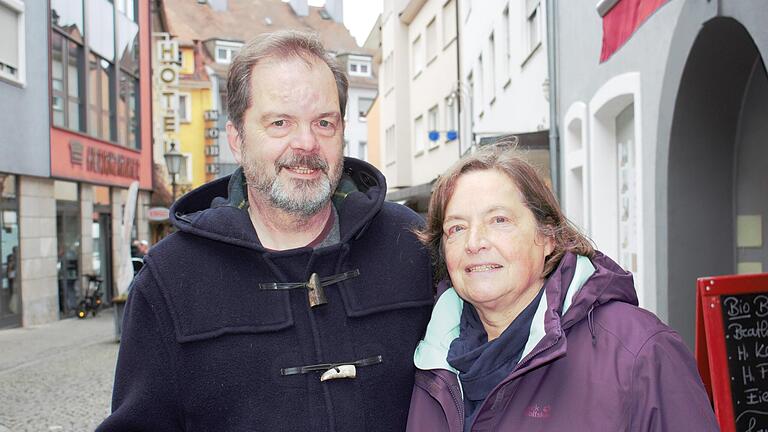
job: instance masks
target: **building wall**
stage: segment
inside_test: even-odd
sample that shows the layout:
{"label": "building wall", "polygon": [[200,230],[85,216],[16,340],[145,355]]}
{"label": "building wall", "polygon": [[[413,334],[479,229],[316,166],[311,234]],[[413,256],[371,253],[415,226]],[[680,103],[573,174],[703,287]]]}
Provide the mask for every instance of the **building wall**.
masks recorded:
{"label": "building wall", "polygon": [[[361,122],[358,113],[358,106],[359,98],[363,97],[372,99],[376,97],[376,89],[350,87],[348,92],[349,96],[346,110],[347,116],[347,122],[345,130],[345,137],[348,147],[345,151],[345,154],[352,157],[370,160],[371,153],[370,144],[368,138],[368,129],[369,125],[366,118]],[[367,158],[362,158],[358,151],[358,145],[361,141],[366,142],[368,147],[367,150]]]}
{"label": "building wall", "polygon": [[740,260],[756,262],[764,258],[765,246],[738,248],[739,215],[760,215],[766,207],[764,169],[756,169],[766,155],[755,142],[764,142],[768,135],[755,119],[765,117],[766,108],[761,97],[765,73],[764,62],[758,67],[755,62],[768,57],[768,32],[763,24],[768,17],[768,11],[760,1],[672,1],[659,8],[608,61],[599,64],[602,34],[601,20],[592,1],[557,2],[558,108],[561,136],[566,215],[581,220],[598,247],[614,257],[620,246],[617,231],[620,222],[617,205],[619,142],[628,138],[618,118],[633,110],[635,174],[631,177],[636,192],[634,217],[636,222],[639,263],[635,278],[641,305],[659,314],[692,346],[694,333],[695,277],[737,272]]}
{"label": "building wall", "polygon": [[49,104],[48,89],[49,83],[48,68],[48,40],[49,22],[46,2],[21,0],[24,4],[25,48],[25,85],[14,84],[0,79],[0,99],[4,108],[0,116],[0,131],[5,131],[0,138],[0,172],[32,175],[44,177],[50,175],[49,122]]}
{"label": "building wall", "polygon": [[203,116],[205,111],[211,109],[211,102],[210,91],[208,88],[186,87],[181,80],[179,92],[188,94],[191,99],[191,109],[190,122],[186,123],[180,122],[178,135],[180,143],[180,151],[185,154],[191,156],[191,187],[198,187],[206,182],[205,159],[205,133],[206,123]]}
{"label": "building wall", "polygon": [[368,158],[368,162],[370,163],[380,170],[382,170],[383,166],[381,156],[382,151],[380,137],[381,129],[380,100],[377,96],[368,113],[367,120]]}
{"label": "building wall", "polygon": [[54,181],[49,179],[21,176],[19,180],[19,229],[22,278],[21,282],[22,296],[22,325],[26,327],[45,323],[58,319],[59,301],[58,297],[57,262],[56,203],[54,196]]}
{"label": "building wall", "polygon": [[525,2],[510,0],[493,0],[483,3],[482,7],[473,7],[470,11],[465,2],[461,37],[462,69],[462,79],[464,83],[472,71],[477,91],[479,73],[479,57],[483,57],[483,100],[474,99],[474,134],[478,138],[503,134],[528,132],[549,129],[549,104],[545,97],[547,76],[547,49],[545,17],[546,1],[540,1],[537,16],[538,35],[541,41],[530,50],[528,40],[528,17]]}
{"label": "building wall", "polygon": [[[407,2],[403,0],[384,0],[382,19],[382,62],[379,75],[379,94],[381,98],[381,128],[380,139],[383,145],[382,159],[389,188],[406,187],[412,185],[411,166],[412,153],[410,144],[412,139],[410,104],[411,97],[409,72],[410,66],[408,27],[398,18],[398,14]],[[394,130],[393,143],[387,143],[387,130]]]}
{"label": "building wall", "polygon": [[[447,99],[455,89],[458,80],[456,44],[458,43],[455,32],[446,38],[444,26],[449,25],[455,28],[455,12],[444,16],[443,9],[446,2],[433,0],[426,2],[410,24],[408,30],[408,49],[410,65],[408,75],[411,95],[419,95],[410,99],[410,123],[412,132],[409,136],[411,163],[411,186],[430,182],[443,172],[459,155],[458,140],[447,141],[443,132],[437,141],[430,141],[427,136],[429,129],[429,110],[436,107],[438,112],[436,130],[442,132],[446,130],[445,114],[447,109]],[[414,42],[419,37],[425,53],[423,69],[415,69],[414,56],[419,54],[413,52]],[[436,43],[433,56],[427,51],[427,26],[434,20]],[[419,116],[423,126],[419,137],[414,126]],[[424,146],[422,150],[417,149],[416,144],[419,140],[423,140]]]}

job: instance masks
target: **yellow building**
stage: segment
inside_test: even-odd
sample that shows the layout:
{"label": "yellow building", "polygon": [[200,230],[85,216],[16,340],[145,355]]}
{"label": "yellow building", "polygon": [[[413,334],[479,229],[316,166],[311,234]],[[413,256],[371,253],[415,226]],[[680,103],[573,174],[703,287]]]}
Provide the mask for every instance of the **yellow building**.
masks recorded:
{"label": "yellow building", "polygon": [[182,166],[178,179],[180,193],[184,193],[205,183],[213,178],[215,172],[206,165],[210,165],[211,151],[205,148],[216,140],[218,132],[216,125],[207,120],[211,115],[206,113],[212,111],[211,83],[202,65],[203,48],[201,44],[189,41],[180,41],[180,68],[178,92],[178,102],[179,126],[178,132],[179,150],[187,158]]}

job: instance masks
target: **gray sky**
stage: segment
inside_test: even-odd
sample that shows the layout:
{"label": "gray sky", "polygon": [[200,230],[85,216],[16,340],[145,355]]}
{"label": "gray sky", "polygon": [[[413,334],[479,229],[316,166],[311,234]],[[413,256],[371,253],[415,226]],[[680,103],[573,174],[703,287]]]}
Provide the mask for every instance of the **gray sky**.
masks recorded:
{"label": "gray sky", "polygon": [[[344,14],[344,23],[360,46],[364,43],[377,17],[381,13],[382,7],[382,0],[344,0],[343,10]],[[321,6],[325,4],[325,0],[309,0],[309,4],[313,6]]]}

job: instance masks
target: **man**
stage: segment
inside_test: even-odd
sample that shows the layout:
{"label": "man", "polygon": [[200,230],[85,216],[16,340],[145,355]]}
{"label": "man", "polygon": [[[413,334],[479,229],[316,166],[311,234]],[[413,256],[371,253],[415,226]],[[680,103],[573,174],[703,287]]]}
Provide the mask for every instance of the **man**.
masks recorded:
{"label": "man", "polygon": [[404,429],[413,381],[412,354],[428,320],[432,303],[430,261],[410,230],[422,221],[406,207],[384,202],[386,187],[382,174],[365,162],[342,157],[347,78],[315,37],[294,31],[269,34],[245,46],[232,64],[228,81],[228,141],[240,167],[232,176],[209,183],[181,198],[170,212],[179,231],[153,247],[135,281],[127,304],[113,397],[113,413],[99,428],[104,431],[393,431]]}

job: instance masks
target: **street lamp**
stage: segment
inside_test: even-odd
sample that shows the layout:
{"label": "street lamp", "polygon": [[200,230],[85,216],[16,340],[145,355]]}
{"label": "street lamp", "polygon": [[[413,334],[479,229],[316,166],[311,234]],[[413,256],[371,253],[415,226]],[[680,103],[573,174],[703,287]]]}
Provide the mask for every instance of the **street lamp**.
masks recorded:
{"label": "street lamp", "polygon": [[170,150],[164,154],[164,157],[168,171],[171,176],[172,190],[172,201],[175,201],[176,197],[176,176],[180,171],[182,162],[185,156],[175,149],[175,143],[171,141],[170,146]]}

